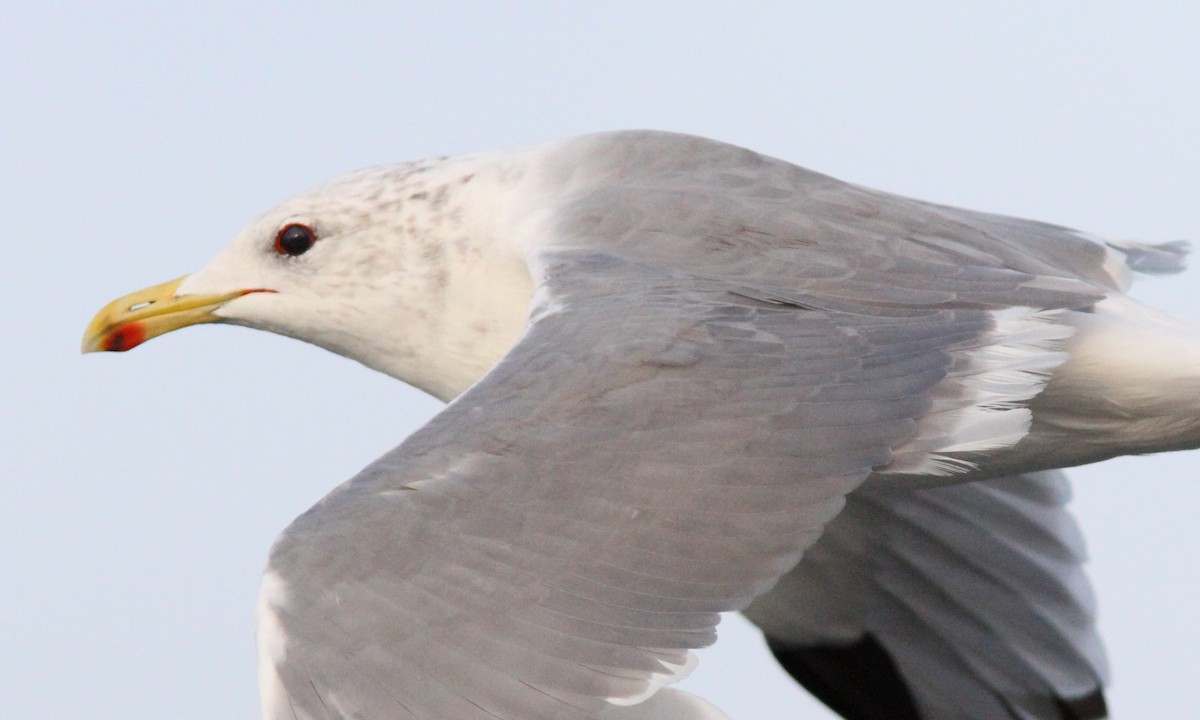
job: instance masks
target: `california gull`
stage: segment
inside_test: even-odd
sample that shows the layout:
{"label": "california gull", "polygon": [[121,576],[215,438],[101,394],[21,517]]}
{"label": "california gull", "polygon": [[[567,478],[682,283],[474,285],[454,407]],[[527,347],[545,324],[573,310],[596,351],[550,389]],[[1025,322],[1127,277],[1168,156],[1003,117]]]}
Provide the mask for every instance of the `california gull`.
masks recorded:
{"label": "california gull", "polygon": [[404,381],[450,403],[433,420],[297,518],[272,547],[257,607],[262,712],[270,720],[354,718],[444,720],[709,720],[726,716],[709,703],[668,686],[695,666],[693,650],[713,643],[719,612],[741,610],[762,629],[782,666],[835,710],[850,720],[1089,719],[1107,717],[1102,690],[1107,674],[1079,530],[1065,509],[1070,487],[1057,469],[1124,455],[1200,446],[1194,369],[1200,359],[1199,330],[1126,297],[1131,272],[1180,270],[1186,245],[1111,242],[1059,226],[929,204],[854,186],[751,151],[696,137],[641,131],[586,136],[524,149],[366,169],[286,201],[249,225],[204,270],[111,302],[88,327],[83,350],[127,350],[158,334],[205,321],[239,324],[303,339]]}

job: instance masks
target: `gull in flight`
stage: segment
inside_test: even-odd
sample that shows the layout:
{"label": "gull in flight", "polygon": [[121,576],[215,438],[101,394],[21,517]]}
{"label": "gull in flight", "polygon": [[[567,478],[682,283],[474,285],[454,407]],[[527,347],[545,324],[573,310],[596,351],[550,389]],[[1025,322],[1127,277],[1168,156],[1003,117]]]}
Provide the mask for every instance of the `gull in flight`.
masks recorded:
{"label": "gull in flight", "polygon": [[1065,508],[1070,490],[1058,467],[1199,446],[1200,330],[1127,297],[1131,274],[1180,270],[1187,245],[1109,241],[1059,226],[925,203],[851,185],[738,147],[691,136],[635,130],[586,136],[523,149],[365,169],[284,202],[250,224],[205,269],[119,299],[101,310],[85,333],[84,351],[120,351],[189,324],[220,322],[259,328],[316,344],[408,383],[449,403],[433,420],[330,493],[283,531],[270,551],[256,609],[262,715],[269,720],[711,720],[727,717],[707,701],[668,686],[692,670],[695,650],[715,642],[719,613],[738,610],[759,626],[784,669],[848,720],[1094,720],[1105,717],[1106,660],[1096,630],[1080,532]]}

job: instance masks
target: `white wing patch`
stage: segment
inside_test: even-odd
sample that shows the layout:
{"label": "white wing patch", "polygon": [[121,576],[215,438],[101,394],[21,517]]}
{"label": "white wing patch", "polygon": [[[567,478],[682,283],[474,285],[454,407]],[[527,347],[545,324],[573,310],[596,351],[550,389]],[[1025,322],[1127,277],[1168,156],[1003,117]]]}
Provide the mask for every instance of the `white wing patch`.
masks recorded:
{"label": "white wing patch", "polygon": [[601,720],[730,720],[729,716],[707,701],[693,694],[672,688],[664,688],[644,703],[631,707],[610,708],[598,716]]}
{"label": "white wing patch", "polygon": [[296,717],[277,668],[285,660],[287,637],[276,610],[287,603],[287,585],[280,575],[268,568],[262,579],[256,607],[256,639],[258,654],[258,672],[261,712],[264,720],[291,720]]}
{"label": "white wing patch", "polygon": [[[619,706],[630,706],[642,703],[653,696],[664,687],[684,679],[694,670],[698,663],[698,658],[696,654],[690,651],[683,654],[681,663],[672,663],[660,656],[658,660],[663,667],[663,671],[652,673],[648,679],[646,688],[638,694],[624,697],[610,697],[605,699],[611,704]],[[656,651],[665,654],[673,651]]]}
{"label": "white wing patch", "polygon": [[1027,307],[1013,307],[991,313],[996,326],[978,345],[957,351],[948,376],[933,389],[933,408],[919,421],[915,437],[895,450],[892,463],[880,472],[888,474],[917,474],[943,476],[970,471],[976,464],[951,454],[985,451],[1012,446],[1028,433],[1033,416],[1025,404],[1043,389],[1050,373],[1068,358],[1061,345],[1075,330],[1063,322],[1063,310],[1045,311]]}

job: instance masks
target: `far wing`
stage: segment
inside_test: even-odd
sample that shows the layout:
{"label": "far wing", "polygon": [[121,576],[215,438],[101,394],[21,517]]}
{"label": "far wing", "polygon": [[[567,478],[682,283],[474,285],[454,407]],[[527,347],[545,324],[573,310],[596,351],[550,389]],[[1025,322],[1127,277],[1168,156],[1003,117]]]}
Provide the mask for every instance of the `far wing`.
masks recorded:
{"label": "far wing", "polygon": [[[691,668],[690,650],[712,643],[719,612],[742,608],[790,569],[843,504],[843,497],[915,432],[916,420],[931,407],[930,389],[946,376],[957,348],[975,346],[992,328],[992,316],[979,309],[943,307],[891,317],[821,311],[753,299],[717,281],[606,255],[564,251],[546,258],[543,282],[527,334],[497,367],[415,435],[318,503],[286,530],[272,550],[260,611],[264,704],[268,718],[419,718],[423,720],[553,720],[646,717],[633,707]],[[655,712],[682,720],[720,717],[679,692],[654,695]]]}
{"label": "far wing", "polygon": [[1071,489],[1062,473],[1055,471],[929,489],[908,489],[869,482],[849,496],[847,505],[797,567],[745,612],[761,626],[779,662],[817,696],[850,720],[954,720],[962,718],[1010,718],[1016,720],[1094,720],[1107,717],[1102,689],[1108,670],[1095,626],[1093,595],[1083,569],[1083,539],[1066,508]]}

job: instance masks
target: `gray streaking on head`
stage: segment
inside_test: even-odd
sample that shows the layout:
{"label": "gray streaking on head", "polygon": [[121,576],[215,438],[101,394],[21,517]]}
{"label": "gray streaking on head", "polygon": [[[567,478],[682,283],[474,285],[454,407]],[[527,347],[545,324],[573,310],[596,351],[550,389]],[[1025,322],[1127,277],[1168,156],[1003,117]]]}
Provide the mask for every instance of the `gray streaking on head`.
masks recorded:
{"label": "gray streaking on head", "polygon": [[850,720],[1089,719],[1106,717],[1102,689],[1107,674],[1078,530],[1064,508],[1070,490],[1055,469],[1121,455],[1200,446],[1200,331],[1126,298],[1131,270],[1177,271],[1185,246],[1107,242],[1057,226],[933,205],[853,186],[743,149],[700,138],[652,132],[622,132],[577,138],[527,149],[367,169],[287,201],[249,225],[206,269],[110,304],[90,326],[84,348],[121,350],[183,325],[222,320],[314,342],[452,402],[439,416],[291,523],[271,550],[257,612],[262,708],[269,720],[383,719],[460,720],[709,720],[726,716],[691,694],[664,687],[692,669],[692,650],[712,643],[720,611],[745,610],[789,672]]}

